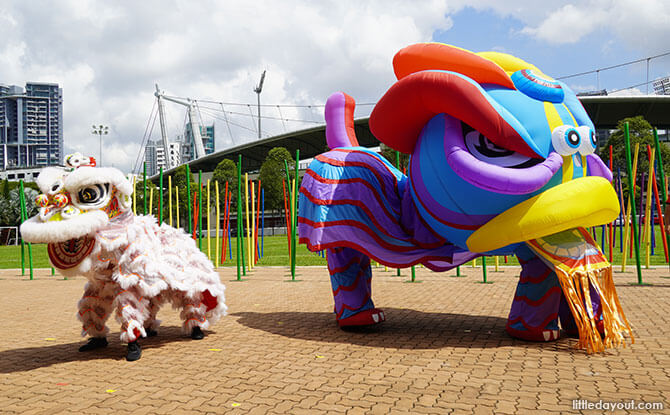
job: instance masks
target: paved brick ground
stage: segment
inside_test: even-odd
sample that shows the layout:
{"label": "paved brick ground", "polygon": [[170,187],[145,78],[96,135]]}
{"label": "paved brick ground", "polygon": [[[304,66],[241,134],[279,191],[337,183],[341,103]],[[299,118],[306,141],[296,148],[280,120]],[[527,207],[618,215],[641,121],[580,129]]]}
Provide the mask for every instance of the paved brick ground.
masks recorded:
{"label": "paved brick ground", "polygon": [[592,356],[572,349],[575,340],[564,339],[548,344],[527,343],[509,338],[503,331],[519,268],[510,268],[500,273],[488,272],[493,284],[479,284],[481,269],[464,268],[466,278],[453,278],[419,269],[416,276],[423,283],[407,284],[407,269],[403,278],[376,268],[373,287],[376,304],[387,311],[388,322],[370,331],[339,331],[334,322],[329,282],[325,268],[299,268],[301,282],[290,283],[285,268],[254,269],[246,282],[231,282],[234,270],[220,270],[226,284],[230,315],[217,324],[202,342],[181,337],[177,312],[167,307],[158,315],[164,321],[158,337],[143,340],[144,353],[140,362],[125,362],[125,346],[118,341],[118,324],[111,323],[110,347],[97,353],[77,353],[83,341],[74,311],[85,280],[81,278],[65,281],[40,270],[35,281],[28,281],[13,271],[0,272],[0,413],[175,413],[348,413],[510,413],[572,413],[572,399],[661,402],[670,407],[670,282],[668,270],[645,271],[645,278],[652,286],[631,286],[635,275],[615,273],[619,294],[637,338],[634,346]]}

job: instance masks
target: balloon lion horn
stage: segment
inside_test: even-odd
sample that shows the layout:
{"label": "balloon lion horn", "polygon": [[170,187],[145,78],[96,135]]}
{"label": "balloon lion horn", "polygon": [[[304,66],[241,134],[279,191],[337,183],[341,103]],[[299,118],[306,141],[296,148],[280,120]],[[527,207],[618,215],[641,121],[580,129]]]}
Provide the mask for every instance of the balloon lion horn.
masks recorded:
{"label": "balloon lion horn", "polygon": [[64,275],[84,275],[88,280],[78,307],[78,317],[83,325],[82,336],[88,335],[92,338],[78,350],[86,351],[108,346],[106,336],[109,330],[105,323],[112,314],[121,325],[121,341],[128,343],[127,360],[138,360],[142,350],[137,340],[141,337],[154,336],[160,323],[155,317],[161,305],[169,300],[175,308],[181,309],[182,329],[194,339],[203,339],[202,329],[207,329],[226,313],[224,287],[212,264],[184,232],[163,224],[159,225],[153,216],[135,216],[131,208],[132,186],[118,169],[95,167],[95,160],[77,153],[66,157],[66,167],[50,167],[43,169],[36,181],[42,193],[35,202],[40,206],[39,214],[22,223],[21,234],[27,242],[48,243],[48,252],[51,263]]}
{"label": "balloon lion horn", "polygon": [[559,338],[561,327],[567,335],[579,336],[579,346],[591,353],[622,344],[625,332],[633,338],[613,285],[611,267],[585,228],[611,222],[619,213],[618,199],[610,183],[613,175],[596,154],[595,127],[573,92],[565,84],[550,77],[531,64],[510,55],[494,52],[475,53],[445,44],[430,43],[409,46],[396,53],[393,64],[397,80],[376,105],[369,119],[370,129],[379,140],[397,151],[411,154],[406,176],[377,153],[358,146],[353,126],[354,99],[339,91],[329,97],[325,109],[327,142],[331,150],[316,157],[305,174],[300,192],[299,240],[311,250],[326,250],[339,326],[375,324],[385,320],[385,315],[372,302],[370,258],[393,268],[422,264],[435,271],[445,271],[483,255],[516,255],[523,267],[505,330],[514,337],[534,341],[549,341]]}

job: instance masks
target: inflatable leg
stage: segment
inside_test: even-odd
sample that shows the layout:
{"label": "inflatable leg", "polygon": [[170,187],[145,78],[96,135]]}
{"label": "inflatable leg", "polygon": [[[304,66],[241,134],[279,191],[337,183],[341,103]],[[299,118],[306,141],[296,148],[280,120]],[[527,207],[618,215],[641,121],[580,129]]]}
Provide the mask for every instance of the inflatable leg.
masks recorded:
{"label": "inflatable leg", "polygon": [[82,336],[88,335],[94,338],[104,338],[109,331],[106,322],[113,309],[113,302],[115,295],[115,285],[110,283],[106,284],[103,282],[88,282],[85,286],[84,294],[78,304],[78,312],[77,316],[82,323]]}
{"label": "inflatable leg", "polygon": [[372,275],[369,257],[351,248],[328,249],[327,258],[334,298],[336,318],[340,327],[368,325],[379,323],[385,320],[384,312],[375,308],[371,296],[371,279]]}
{"label": "inflatable leg", "polygon": [[[561,296],[561,299],[559,309],[559,315],[561,327],[569,337],[579,337],[577,326],[568,304],[564,296]],[[596,327],[600,334],[604,336],[604,331],[602,309],[600,297],[594,287],[590,284],[589,288],[592,306],[595,317]]]}
{"label": "inflatable leg", "polygon": [[520,278],[507,322],[506,330],[513,337],[533,341],[549,341],[558,339],[559,335],[558,318],[559,307],[562,295],[562,291],[557,276],[553,270],[546,265],[524,245],[515,252],[522,267]]}

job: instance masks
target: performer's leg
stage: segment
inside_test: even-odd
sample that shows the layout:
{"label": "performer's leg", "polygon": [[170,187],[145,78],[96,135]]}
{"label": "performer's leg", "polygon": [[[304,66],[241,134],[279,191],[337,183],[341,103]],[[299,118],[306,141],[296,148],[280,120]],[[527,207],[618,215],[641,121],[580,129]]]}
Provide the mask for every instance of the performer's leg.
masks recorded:
{"label": "performer's leg", "polygon": [[91,335],[88,343],[80,347],[79,351],[88,351],[107,346],[106,336],[109,331],[106,322],[112,312],[116,286],[112,283],[107,283],[100,281],[89,282],[85,286],[84,293],[78,304],[78,310],[77,317],[82,323],[82,336]]}
{"label": "performer's leg", "polygon": [[144,326],[144,322],[148,319],[150,314],[149,305],[149,300],[142,297],[135,287],[131,287],[118,293],[115,301],[117,309],[116,316],[117,321],[121,324],[121,341],[128,343],[128,352],[126,357],[128,361],[138,360],[141,355],[141,349],[137,340],[141,337],[146,337],[146,332]]}
{"label": "performer's leg", "polygon": [[174,297],[173,300],[175,307],[182,309],[180,316],[183,322],[182,327],[182,332],[190,334],[191,338],[197,340],[204,338],[204,334],[201,329],[207,329],[209,326],[209,322],[206,317],[206,313],[208,310],[207,299],[203,298],[202,294],[195,298],[188,297],[184,292],[179,291],[174,293]]}
{"label": "performer's leg", "polygon": [[375,308],[371,296],[371,281],[372,275],[369,257],[351,248],[328,249],[327,258],[334,298],[336,318],[340,326],[354,326],[375,324],[386,320],[383,311]]}
{"label": "performer's leg", "polygon": [[156,316],[160,308],[163,303],[162,295],[151,298],[149,301],[149,314],[148,318],[144,322],[144,326],[147,337],[152,337],[157,335],[157,330],[160,325],[161,321],[156,318]]}

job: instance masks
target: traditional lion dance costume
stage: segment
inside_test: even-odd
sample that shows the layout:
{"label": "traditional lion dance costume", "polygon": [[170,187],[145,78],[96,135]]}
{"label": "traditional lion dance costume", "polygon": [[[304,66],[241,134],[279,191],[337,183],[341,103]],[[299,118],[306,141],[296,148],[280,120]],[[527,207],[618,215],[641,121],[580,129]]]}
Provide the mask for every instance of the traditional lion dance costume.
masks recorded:
{"label": "traditional lion dance costume", "polygon": [[107,346],[106,336],[109,330],[105,323],[112,312],[121,326],[120,340],[128,343],[127,360],[137,360],[142,356],[138,338],[155,335],[160,322],[155,317],[161,305],[167,301],[181,310],[182,329],[194,339],[203,339],[202,329],[206,329],[226,313],[224,287],[211,262],[196,246],[193,240],[183,232],[165,224],[159,225],[153,216],[134,216],[131,207],[132,186],[119,170],[112,168],[95,168],[95,159],[76,154],[66,157],[66,168],[47,167],[40,174],[36,182],[42,192],[36,200],[40,208],[39,214],[22,224],[20,233],[27,242],[48,243],[48,252],[51,263],[65,276],[83,275],[88,279],[83,296],[78,304],[78,317],[83,325],[82,336],[88,335],[92,337],[79,351],[87,351]]}

